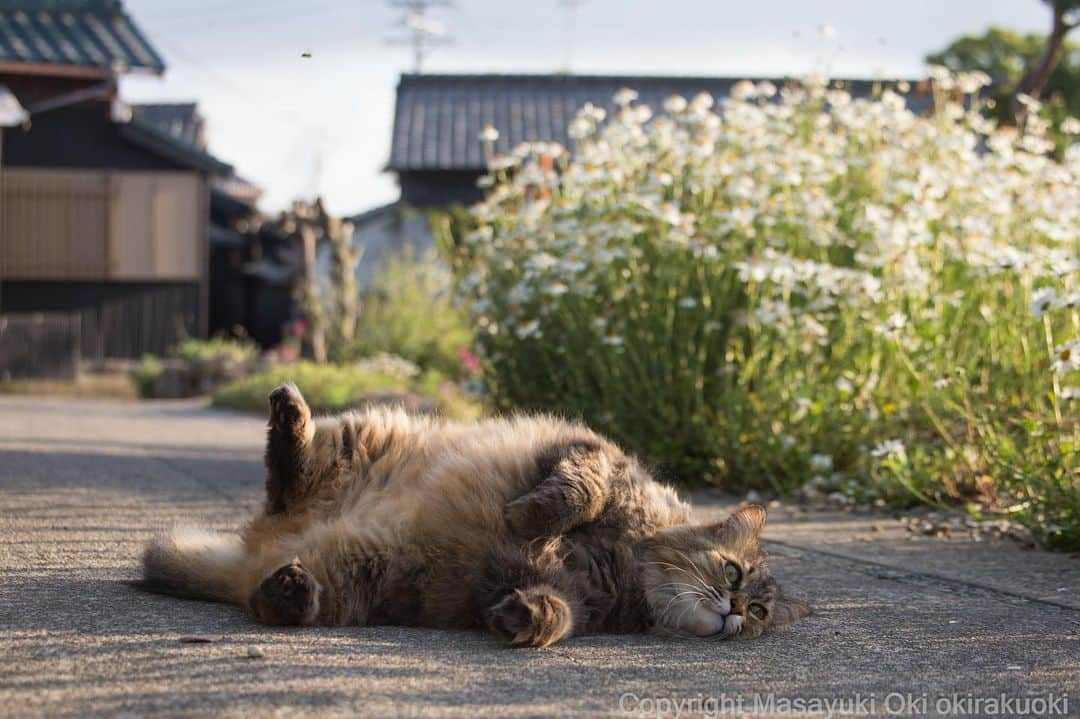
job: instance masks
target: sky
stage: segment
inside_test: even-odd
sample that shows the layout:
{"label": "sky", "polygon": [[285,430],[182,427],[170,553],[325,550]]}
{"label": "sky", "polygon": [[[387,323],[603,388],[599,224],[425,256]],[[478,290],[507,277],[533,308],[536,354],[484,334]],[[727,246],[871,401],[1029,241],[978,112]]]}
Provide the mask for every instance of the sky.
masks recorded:
{"label": "sky", "polygon": [[[382,171],[389,153],[395,87],[400,74],[412,70],[412,49],[386,42],[402,35],[400,11],[379,0],[126,0],[126,8],[167,61],[164,77],[125,77],[121,91],[128,102],[197,101],[206,121],[210,150],[266,190],[260,207],[275,212],[296,197],[323,196],[331,212],[351,215],[397,198],[394,177]],[[424,72],[551,72],[569,68],[573,73],[781,76],[817,71],[843,77],[920,76],[925,54],[942,48],[958,35],[980,31],[993,24],[1042,33],[1049,27],[1049,10],[1038,0],[760,0],[580,0],[572,27],[561,0],[455,0],[450,7],[433,8],[429,15],[446,28],[452,43],[431,49]],[[833,30],[828,38],[818,31],[824,24]]]}

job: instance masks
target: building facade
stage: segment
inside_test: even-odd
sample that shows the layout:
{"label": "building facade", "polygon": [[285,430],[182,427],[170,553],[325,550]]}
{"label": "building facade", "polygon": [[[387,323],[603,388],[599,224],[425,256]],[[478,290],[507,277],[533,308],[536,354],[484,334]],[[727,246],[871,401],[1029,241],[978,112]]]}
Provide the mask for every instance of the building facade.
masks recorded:
{"label": "building facade", "polygon": [[146,352],[163,353],[182,336],[206,336],[209,314],[209,249],[210,183],[214,176],[232,173],[229,166],[132,113],[117,94],[118,77],[125,73],[162,74],[165,64],[117,0],[0,0],[0,81],[30,114],[27,123],[3,131],[0,159],[0,313],[6,315],[49,314],[75,316],[82,359],[137,357]]}

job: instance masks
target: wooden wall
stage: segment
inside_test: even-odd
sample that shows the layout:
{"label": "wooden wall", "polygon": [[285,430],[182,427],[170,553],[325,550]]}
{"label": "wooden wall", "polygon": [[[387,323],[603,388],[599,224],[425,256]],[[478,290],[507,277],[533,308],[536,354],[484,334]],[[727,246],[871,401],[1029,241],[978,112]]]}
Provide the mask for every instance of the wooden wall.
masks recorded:
{"label": "wooden wall", "polygon": [[[181,338],[205,336],[203,330],[202,286],[195,282],[107,282],[8,280],[0,284],[0,325],[9,313],[24,314],[68,315],[78,317],[80,353],[83,359],[98,360],[109,358],[137,358],[146,353],[165,355]],[[6,340],[0,335],[0,344]]]}
{"label": "wooden wall", "polygon": [[74,314],[52,313],[35,314],[0,314],[0,381],[30,378],[59,378],[72,379],[77,376],[80,358],[80,317]]}
{"label": "wooden wall", "polygon": [[128,171],[9,168],[0,171],[0,279],[158,281],[202,280],[205,276],[207,211],[205,182],[198,174],[182,172],[132,172]]}

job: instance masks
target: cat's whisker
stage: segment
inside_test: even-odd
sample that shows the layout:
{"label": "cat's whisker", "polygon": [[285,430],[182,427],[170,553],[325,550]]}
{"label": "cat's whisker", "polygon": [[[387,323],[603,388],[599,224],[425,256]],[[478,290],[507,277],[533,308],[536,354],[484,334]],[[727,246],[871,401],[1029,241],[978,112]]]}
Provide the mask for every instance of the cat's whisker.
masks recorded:
{"label": "cat's whisker", "polygon": [[683,574],[693,581],[704,590],[710,589],[708,583],[703,581],[703,578],[690,572],[684,568],[677,565],[666,562],[656,561],[651,561],[647,563],[661,566],[665,566],[673,569]]}
{"label": "cat's whisker", "polygon": [[678,554],[686,560],[688,565],[702,584],[704,586],[708,587],[709,583],[701,573],[699,568],[693,563],[685,553],[680,550],[675,550],[677,554]]}
{"label": "cat's whisker", "polygon": [[671,582],[663,584],[656,586],[654,590],[658,590],[669,587],[684,587],[700,591],[700,588],[695,585],[693,585],[683,582]]}
{"label": "cat's whisker", "polygon": [[[687,592],[682,592],[671,597],[665,607],[661,612],[661,616],[665,616],[671,607],[671,605],[679,599],[680,596],[693,595],[704,598],[703,597],[700,592],[694,591],[685,591]],[[700,603],[701,599],[698,600]]]}
{"label": "cat's whisker", "polygon": [[696,610],[704,600],[706,598],[702,596],[691,606],[686,608],[680,616],[676,623],[676,625],[681,627],[683,620],[687,614],[691,612]]}

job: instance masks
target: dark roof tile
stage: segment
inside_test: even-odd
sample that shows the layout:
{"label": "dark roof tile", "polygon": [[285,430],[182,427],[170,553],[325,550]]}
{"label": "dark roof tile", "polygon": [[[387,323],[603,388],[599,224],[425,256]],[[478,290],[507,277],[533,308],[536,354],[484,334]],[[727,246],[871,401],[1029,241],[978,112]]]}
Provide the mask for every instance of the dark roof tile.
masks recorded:
{"label": "dark roof tile", "polygon": [[[483,146],[477,137],[485,124],[492,124],[501,134],[495,146],[496,152],[508,152],[519,143],[529,141],[557,141],[568,145],[567,128],[577,110],[588,101],[610,111],[615,107],[612,98],[619,89],[629,86],[639,93],[639,103],[646,104],[658,111],[668,97],[678,94],[690,99],[704,90],[718,99],[726,97],[740,78],[548,75],[421,75],[407,74],[402,76],[398,86],[390,156],[387,168],[394,171],[427,170],[482,170],[485,165]],[[857,96],[868,96],[877,82],[871,80],[843,80],[845,86]],[[778,87],[784,83],[783,79],[769,78]]]}
{"label": "dark roof tile", "polygon": [[120,67],[123,71],[138,70],[159,74],[164,71],[164,62],[124,9],[120,0],[0,0],[0,62],[28,63],[95,68]]}
{"label": "dark roof tile", "polygon": [[158,103],[154,104],[139,104],[130,106],[134,116],[183,141],[201,150],[205,150],[207,145],[205,140],[204,121],[198,111],[195,103]]}

